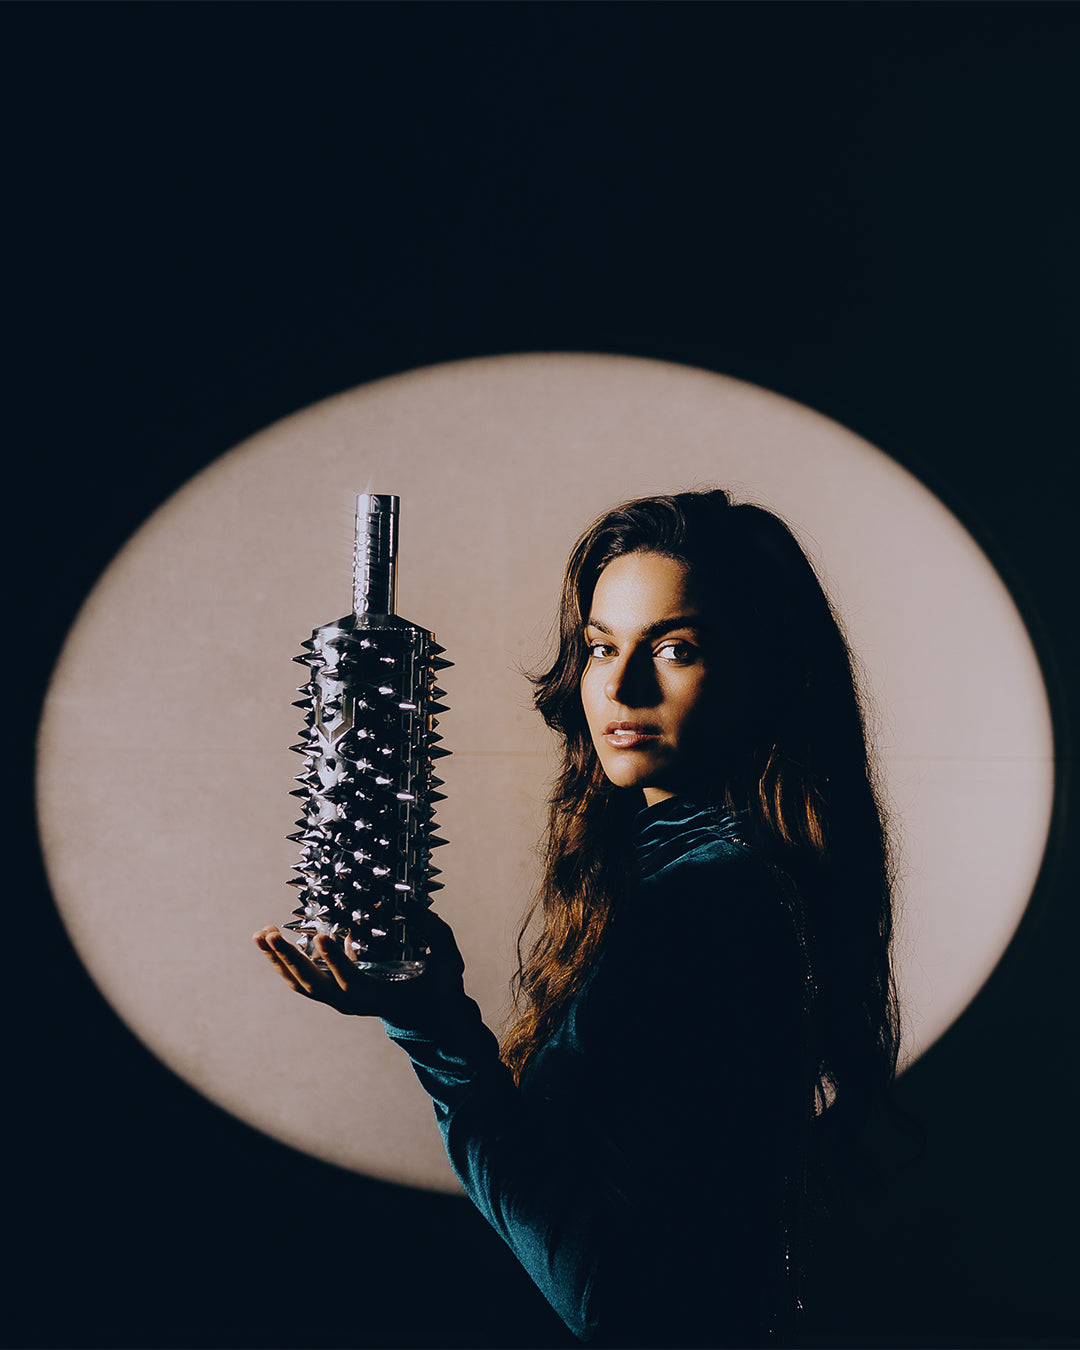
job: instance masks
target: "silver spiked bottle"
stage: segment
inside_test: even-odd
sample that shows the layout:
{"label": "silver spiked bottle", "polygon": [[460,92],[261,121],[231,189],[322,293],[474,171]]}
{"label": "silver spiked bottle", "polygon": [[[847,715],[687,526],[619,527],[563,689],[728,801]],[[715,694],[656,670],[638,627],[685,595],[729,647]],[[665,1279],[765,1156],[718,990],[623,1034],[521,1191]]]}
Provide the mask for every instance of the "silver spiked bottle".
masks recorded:
{"label": "silver spiked bottle", "polygon": [[352,615],[315,629],[296,661],[308,666],[309,678],[296,705],[305,711],[305,727],[294,750],[305,758],[294,795],[303,803],[298,832],[289,836],[301,846],[292,886],[299,888],[299,905],[287,927],[297,933],[297,947],[317,960],[314,939],[323,934],[339,942],[352,960],[371,975],[390,980],[407,979],[423,971],[424,945],[413,937],[410,913],[431,903],[440,870],[431,863],[433,850],[447,841],[435,837],[433,818],[442,780],[433,773],[433,761],[449,753],[438,746],[437,715],[445,711],[435,672],[450,665],[430,632],[395,615],[398,497],[363,493],[357,497]]}

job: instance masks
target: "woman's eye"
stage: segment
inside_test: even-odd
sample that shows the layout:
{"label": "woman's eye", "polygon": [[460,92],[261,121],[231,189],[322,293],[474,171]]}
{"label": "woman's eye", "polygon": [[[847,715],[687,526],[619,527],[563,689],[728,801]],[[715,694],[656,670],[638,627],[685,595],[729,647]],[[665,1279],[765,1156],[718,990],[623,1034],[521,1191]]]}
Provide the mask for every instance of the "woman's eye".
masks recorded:
{"label": "woman's eye", "polygon": [[603,659],[611,655],[612,649],[609,644],[597,642],[587,643],[587,651],[589,656],[593,659]]}
{"label": "woman's eye", "polygon": [[666,642],[656,649],[656,655],[665,660],[680,664],[687,664],[694,660],[697,654],[697,649],[687,642]]}

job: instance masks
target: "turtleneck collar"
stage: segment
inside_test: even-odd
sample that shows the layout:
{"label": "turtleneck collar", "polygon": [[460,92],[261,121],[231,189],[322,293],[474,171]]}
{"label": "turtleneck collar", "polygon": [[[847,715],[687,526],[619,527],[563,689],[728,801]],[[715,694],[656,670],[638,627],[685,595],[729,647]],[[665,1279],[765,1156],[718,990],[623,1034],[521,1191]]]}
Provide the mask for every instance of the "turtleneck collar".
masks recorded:
{"label": "turtleneck collar", "polygon": [[740,836],[737,818],[723,807],[697,802],[685,797],[672,797],[642,808],[635,817],[635,851],[641,878],[647,879],[681,857],[700,848],[718,844],[746,847]]}

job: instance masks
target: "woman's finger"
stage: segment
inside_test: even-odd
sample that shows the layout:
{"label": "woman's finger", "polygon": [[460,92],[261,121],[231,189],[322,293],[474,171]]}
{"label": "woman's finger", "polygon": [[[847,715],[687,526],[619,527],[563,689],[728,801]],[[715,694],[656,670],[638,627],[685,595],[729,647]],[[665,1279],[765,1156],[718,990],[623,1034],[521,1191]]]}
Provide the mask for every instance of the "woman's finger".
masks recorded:
{"label": "woman's finger", "polygon": [[295,992],[306,995],[307,991],[302,988],[292,973],[280,959],[265,939],[261,940],[256,936],[256,942],[278,974]]}
{"label": "woman's finger", "polygon": [[296,991],[311,997],[319,997],[318,986],[323,977],[311,961],[288,942],[275,926],[260,931],[255,936],[255,941],[277,967],[279,972]]}
{"label": "woman's finger", "polygon": [[339,944],[331,938],[320,936],[316,940],[318,952],[337,984],[343,992],[349,992],[354,988],[358,978],[364,978]]}

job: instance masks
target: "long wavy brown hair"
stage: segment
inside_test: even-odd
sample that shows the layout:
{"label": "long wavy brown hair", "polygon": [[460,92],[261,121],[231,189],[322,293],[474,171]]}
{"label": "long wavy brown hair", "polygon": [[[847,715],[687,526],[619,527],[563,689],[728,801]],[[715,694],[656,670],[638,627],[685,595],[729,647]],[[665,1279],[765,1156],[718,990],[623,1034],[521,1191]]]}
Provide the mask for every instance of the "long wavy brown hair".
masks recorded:
{"label": "long wavy brown hair", "polygon": [[604,776],[589,735],[579,690],[588,655],[583,631],[597,578],[613,558],[648,550],[682,562],[698,605],[709,614],[723,645],[724,708],[709,762],[717,769],[704,794],[739,815],[741,834],[797,891],[813,950],[821,1078],[838,1097],[868,1100],[896,1071],[898,1016],[890,959],[892,888],[885,824],[868,753],[863,713],[848,645],[822,585],[792,532],[776,514],[754,504],[734,504],[725,490],[709,489],[629,501],[608,512],[586,530],[570,555],[560,601],[558,651],[549,669],[533,676],[535,706],[560,739],[561,764],[550,798],[542,881],[521,928],[514,992],[517,1017],[503,1038],[502,1057],[519,1081],[530,1059],[554,1031],[601,953],[619,898],[632,883],[632,819],[643,804],[641,791],[616,788]]}

